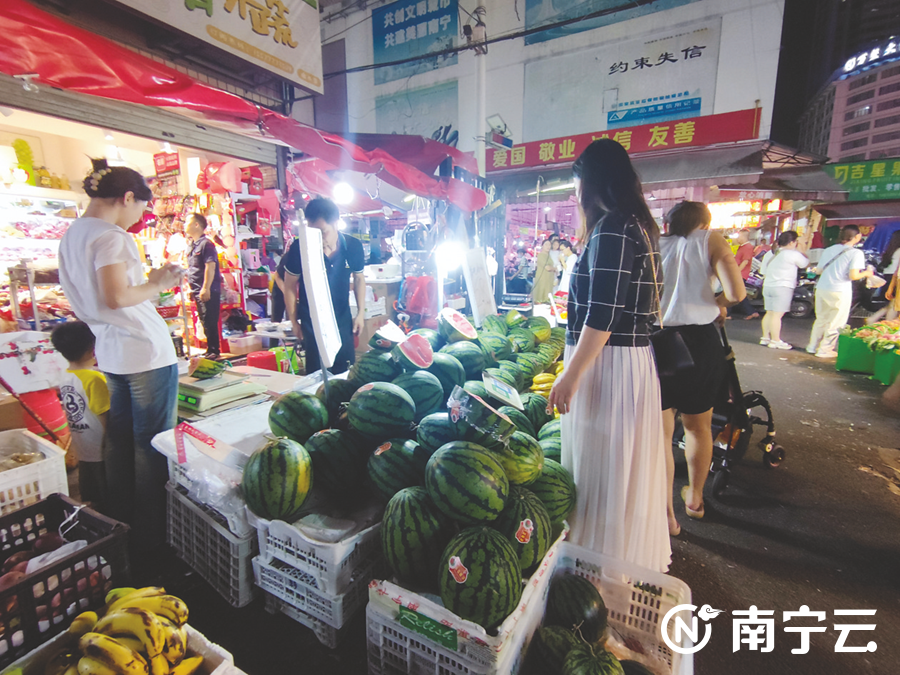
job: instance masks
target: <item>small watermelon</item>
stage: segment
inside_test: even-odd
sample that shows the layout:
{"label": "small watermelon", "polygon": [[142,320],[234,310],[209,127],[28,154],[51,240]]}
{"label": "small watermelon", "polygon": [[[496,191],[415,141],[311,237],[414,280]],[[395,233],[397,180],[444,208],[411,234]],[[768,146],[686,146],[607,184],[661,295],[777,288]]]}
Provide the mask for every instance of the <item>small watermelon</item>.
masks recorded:
{"label": "small watermelon", "polygon": [[415,486],[402,489],[391,498],[384,512],[381,531],[382,550],[387,564],[401,582],[429,589],[435,585],[435,574],[444,550],[453,534],[452,522],[432,503],[424,487]]}
{"label": "small watermelon", "polygon": [[478,345],[472,342],[463,341],[446,345],[441,349],[441,353],[449,354],[459,360],[465,371],[467,379],[480,379],[481,373],[485,367],[485,357],[482,351]]}
{"label": "small watermelon", "polygon": [[583,643],[573,632],[557,626],[542,626],[536,631],[532,644],[529,649],[529,657],[534,666],[529,670],[536,675],[561,675],[564,662],[569,650]]}
{"label": "small watermelon", "polygon": [[547,598],[547,605],[543,624],[559,626],[571,630],[579,629],[582,639],[593,645],[600,640],[607,627],[607,608],[598,590],[589,580],[567,571],[555,575],[551,581]]}
{"label": "small watermelon", "polygon": [[546,459],[550,459],[557,462],[561,462],[561,440],[558,436],[541,439],[539,443]]}
{"label": "small watermelon", "polygon": [[547,410],[549,404],[548,399],[540,394],[529,392],[521,396],[525,414],[532,422],[533,428],[539,430],[547,423],[554,419],[552,413],[548,413]]}
{"label": "small watermelon", "polygon": [[371,453],[368,460],[368,475],[375,494],[386,501],[391,499],[399,490],[408,487],[424,485],[424,475],[427,458],[417,442],[402,438],[395,438],[384,442]]}
{"label": "small watermelon", "polygon": [[439,564],[439,583],[441,600],[447,609],[464,619],[472,621],[492,631],[518,606],[522,591],[521,574],[516,553],[509,541],[500,533],[488,527],[467,528],[451,539],[444,551]]}
{"label": "small watermelon", "polygon": [[483,447],[473,443],[454,441],[439,448],[428,461],[425,473],[425,484],[430,497],[441,511],[458,522],[467,525],[490,522],[497,519],[505,507],[509,493],[509,481],[501,465],[495,456]]}
{"label": "small watermelon", "polygon": [[421,420],[417,428],[417,441],[424,449],[432,454],[442,446],[452,441],[459,440],[455,425],[450,421],[448,413],[432,413]]}
{"label": "small watermelon", "polygon": [[497,411],[505,415],[516,425],[516,430],[534,438],[535,436],[531,422],[524,414],[523,412],[511,406],[501,406]]}
{"label": "small watermelon", "polygon": [[313,434],[324,429],[328,426],[329,416],[328,410],[325,405],[316,395],[303,392],[295,392],[291,391],[281,396],[273,403],[268,416],[269,428],[275,436],[288,438],[302,444]]}
{"label": "small watermelon", "polygon": [[398,362],[403,370],[407,371],[425,369],[429,368],[433,362],[433,351],[427,339],[420,335],[410,335],[407,339],[394,347],[391,352],[394,360]]}
{"label": "small watermelon", "polygon": [[465,370],[459,360],[450,354],[444,353],[434,353],[432,366],[428,368],[428,372],[436,376],[441,383],[443,390],[443,402],[446,403],[455,386],[463,386],[465,382],[466,378]]}
{"label": "small watermelon", "polygon": [[426,338],[431,346],[433,351],[436,352],[445,345],[445,340],[436,330],[428,328],[420,328],[410,332],[410,335],[420,335]]}
{"label": "small watermelon", "polygon": [[565,468],[553,460],[545,458],[541,474],[536,481],[529,485],[528,489],[535,493],[544,503],[553,523],[558,523],[564,520],[576,505],[576,488],[573,478]]}
{"label": "small watermelon", "polygon": [[506,336],[508,331],[508,327],[504,319],[497,315],[487,315],[482,322],[482,329],[486,332],[492,333],[504,336]]}
{"label": "small watermelon", "polygon": [[348,402],[358,387],[358,382],[347,379],[330,378],[328,382],[328,395],[325,394],[325,382],[318,389],[316,394],[325,404],[328,412],[329,426],[334,427],[340,414],[342,405]]}
{"label": "small watermelon", "polygon": [[241,492],[248,507],[255,515],[268,520],[277,519],[292,523],[299,514],[312,485],[313,470],[310,456],[301,444],[286,438],[277,438],[268,441],[264,446],[253,453],[244,466],[241,485]]}
{"label": "small watermelon", "polygon": [[371,350],[360,357],[350,370],[349,378],[360,386],[372,382],[389,382],[399,375],[401,371],[400,365],[394,360],[390,351],[378,350]]}
{"label": "small watermelon", "polygon": [[540,427],[538,434],[538,440],[542,440],[553,437],[560,437],[561,433],[561,423],[560,419],[553,419]]}
{"label": "small watermelon", "polygon": [[416,411],[415,404],[409,394],[396,385],[384,382],[373,382],[363,386],[354,393],[347,406],[349,426],[366,437],[381,439],[402,436],[410,431],[414,422]]}
{"label": "small watermelon", "polygon": [[443,406],[445,401],[443,388],[439,379],[430,372],[420,370],[405,373],[394,379],[393,383],[408,393],[414,402],[416,407],[415,422],[419,422],[424,417],[439,410]]}
{"label": "small watermelon", "polygon": [[541,563],[552,542],[552,527],[549,516],[543,504],[535,495],[525,488],[512,484],[506,507],[499,518],[491,525],[509,539],[517,553],[521,571],[526,575],[531,575]]}
{"label": "small watermelon", "polygon": [[461,314],[457,311],[448,307],[444,307],[440,312],[438,316],[438,328],[441,335],[450,343],[461,341],[471,341],[476,339],[477,335],[476,330],[468,320]]}
{"label": "small watermelon", "polygon": [[407,339],[407,336],[400,327],[390,320],[387,323],[376,330],[368,344],[372,349],[390,350]]}
{"label": "small watermelon", "polygon": [[616,657],[599,646],[594,646],[590,644],[580,644],[569,651],[564,661],[562,671],[563,675],[624,675],[624,670]]}
{"label": "small watermelon", "polygon": [[506,313],[505,317],[505,322],[510,329],[520,325],[526,321],[526,317],[516,310],[512,309]]}
{"label": "small watermelon", "polygon": [[364,456],[359,445],[359,439],[353,434],[335,429],[327,429],[312,435],[304,445],[311,459],[315,479],[316,489],[332,500],[340,499],[349,494],[355,494],[365,486],[366,464]]}

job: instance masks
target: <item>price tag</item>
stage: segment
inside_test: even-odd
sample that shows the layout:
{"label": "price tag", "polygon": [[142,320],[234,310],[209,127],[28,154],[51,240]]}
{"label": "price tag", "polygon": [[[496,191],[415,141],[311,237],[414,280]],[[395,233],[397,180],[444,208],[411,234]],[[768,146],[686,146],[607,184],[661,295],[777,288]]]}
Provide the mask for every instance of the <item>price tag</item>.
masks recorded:
{"label": "price tag", "polygon": [[399,622],[405,628],[424,636],[450,650],[457,651],[458,647],[458,636],[456,630],[428,617],[422,615],[401,605],[399,609]]}
{"label": "price tag", "polygon": [[512,406],[519,410],[524,410],[518,391],[504,382],[486,373],[482,373],[483,382],[489,395],[499,400],[504,404]]}
{"label": "price tag", "polygon": [[199,442],[192,442],[193,446],[199,451],[217,461],[225,463],[227,459],[235,449],[230,445],[212,437],[187,423],[180,423],[175,430],[175,439],[178,463],[183,464],[187,462],[185,448],[185,435]]}

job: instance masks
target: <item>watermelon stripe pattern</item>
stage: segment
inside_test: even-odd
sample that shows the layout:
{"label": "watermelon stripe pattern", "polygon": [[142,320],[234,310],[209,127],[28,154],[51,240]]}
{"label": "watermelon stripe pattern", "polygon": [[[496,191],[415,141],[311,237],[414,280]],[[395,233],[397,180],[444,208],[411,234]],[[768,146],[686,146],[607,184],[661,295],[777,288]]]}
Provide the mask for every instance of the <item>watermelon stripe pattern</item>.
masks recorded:
{"label": "watermelon stripe pattern", "polygon": [[328,427],[328,411],[325,405],[316,395],[302,392],[290,392],[281,396],[273,403],[268,416],[270,429],[275,436],[288,438],[302,444],[313,434]]}
{"label": "watermelon stripe pattern", "polygon": [[439,379],[431,373],[426,371],[415,371],[401,375],[392,381],[393,383],[408,393],[412,399],[416,407],[415,421],[418,422],[423,418],[441,408],[445,400],[443,387]]}
{"label": "watermelon stripe pattern", "polygon": [[546,507],[553,523],[562,522],[574,508],[576,501],[576,491],[574,481],[568,471],[557,462],[550,459],[545,458],[541,476],[528,488],[539,497]]}
{"label": "watermelon stripe pattern", "polygon": [[260,517],[271,520],[276,519],[292,522],[300,511],[312,485],[313,470],[311,460],[305,448],[297,442],[283,438],[277,438],[269,441],[249,458],[243,470],[241,489],[245,501],[252,512]]}
{"label": "watermelon stripe pattern", "polygon": [[382,439],[404,435],[409,432],[414,421],[416,412],[415,404],[407,392],[394,384],[383,382],[377,382],[364,385],[354,393],[348,405],[348,417],[350,426],[360,433],[371,438]]}
{"label": "watermelon stripe pattern", "polygon": [[466,379],[465,370],[459,360],[449,354],[443,353],[434,353],[432,366],[428,368],[428,372],[436,376],[441,383],[443,390],[443,401],[446,402],[455,386],[462,387]]}
{"label": "watermelon stripe pattern", "polygon": [[534,482],[541,474],[544,461],[544,455],[541,447],[537,441],[523,432],[515,431],[508,440],[508,442],[494,451],[506,473],[510,483],[516,485],[527,485]]}
{"label": "watermelon stripe pattern", "polygon": [[417,428],[417,440],[421,447],[433,454],[441,447],[446,444],[453,441],[459,440],[455,430],[455,425],[451,422],[447,413],[434,413],[422,419]]}
{"label": "watermelon stripe pattern", "polygon": [[432,455],[426,467],[425,482],[429,495],[440,510],[453,519],[463,524],[469,525],[489,522],[497,519],[506,505],[510,488],[508,479],[501,465],[491,453],[481,446],[461,441],[455,441],[445,445]]}
{"label": "watermelon stripe pattern", "polygon": [[369,455],[368,464],[369,479],[376,495],[386,501],[391,499],[396,493],[405,488],[424,484],[424,474],[427,458],[421,454],[419,443],[411,440],[400,438],[395,438],[381,444]]}
{"label": "watermelon stripe pattern", "polygon": [[386,562],[400,580],[428,588],[434,587],[436,580],[435,574],[444,550],[452,535],[452,529],[448,520],[435,506],[423,487],[409,487],[397,492],[389,502],[384,513],[381,532],[382,546]]}
{"label": "watermelon stripe pattern", "polygon": [[527,489],[517,486],[511,486],[510,495],[505,509],[493,526],[507,538],[516,550],[521,570],[526,575],[530,575],[540,564],[552,544],[552,526],[549,515],[541,501]]}

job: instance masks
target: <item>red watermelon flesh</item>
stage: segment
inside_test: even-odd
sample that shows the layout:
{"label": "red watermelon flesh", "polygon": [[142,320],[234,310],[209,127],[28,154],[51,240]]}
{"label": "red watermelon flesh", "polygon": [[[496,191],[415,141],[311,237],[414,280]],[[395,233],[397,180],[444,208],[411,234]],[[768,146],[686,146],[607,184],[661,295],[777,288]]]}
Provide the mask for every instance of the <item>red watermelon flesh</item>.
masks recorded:
{"label": "red watermelon flesh", "polygon": [[448,342],[454,342],[464,340],[473,340],[477,338],[477,331],[467,319],[460,312],[448,307],[444,307],[441,311],[438,317],[438,323],[440,332],[446,338]]}
{"label": "red watermelon flesh", "polygon": [[391,321],[388,321],[385,325],[379,328],[370,340],[369,346],[373,348],[388,350],[403,342],[408,338],[400,327]]}
{"label": "red watermelon flesh", "polygon": [[406,369],[425,369],[430,367],[433,363],[433,352],[429,342],[423,335],[409,335],[407,339],[395,347],[393,353],[396,360]]}

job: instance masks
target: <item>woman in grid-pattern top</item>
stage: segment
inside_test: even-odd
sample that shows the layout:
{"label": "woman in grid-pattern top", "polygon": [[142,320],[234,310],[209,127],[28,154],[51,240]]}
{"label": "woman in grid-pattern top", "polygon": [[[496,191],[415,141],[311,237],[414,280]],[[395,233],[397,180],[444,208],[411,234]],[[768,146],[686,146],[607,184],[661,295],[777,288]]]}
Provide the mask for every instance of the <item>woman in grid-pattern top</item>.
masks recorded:
{"label": "woman in grid-pattern top", "polygon": [[550,402],[562,415],[562,462],[575,478],[578,499],[570,520],[573,543],[658,571],[667,571],[671,556],[666,511],[665,449],[659,382],[648,334],[655,317],[654,265],[658,274],[658,227],[644,201],[640,182],[622,145],[604,138],[593,142],[575,163],[576,189],[586,220],[585,246],[572,275],[568,311],[569,323],[564,370],[551,391]]}

